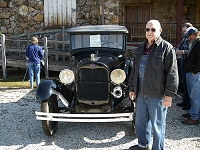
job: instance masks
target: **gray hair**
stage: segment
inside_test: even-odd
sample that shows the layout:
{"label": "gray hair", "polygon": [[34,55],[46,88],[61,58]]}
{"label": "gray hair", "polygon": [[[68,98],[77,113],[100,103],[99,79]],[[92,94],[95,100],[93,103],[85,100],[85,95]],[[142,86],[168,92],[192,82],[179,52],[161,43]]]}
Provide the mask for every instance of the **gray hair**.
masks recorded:
{"label": "gray hair", "polygon": [[187,27],[193,27],[193,25],[191,23],[187,22],[188,23],[184,23],[183,27],[189,28]]}
{"label": "gray hair", "polygon": [[160,29],[161,29],[161,25],[159,21],[157,20],[152,19],[154,20],[149,20],[147,23],[147,24],[150,23],[154,25],[157,25],[155,26],[159,28]]}

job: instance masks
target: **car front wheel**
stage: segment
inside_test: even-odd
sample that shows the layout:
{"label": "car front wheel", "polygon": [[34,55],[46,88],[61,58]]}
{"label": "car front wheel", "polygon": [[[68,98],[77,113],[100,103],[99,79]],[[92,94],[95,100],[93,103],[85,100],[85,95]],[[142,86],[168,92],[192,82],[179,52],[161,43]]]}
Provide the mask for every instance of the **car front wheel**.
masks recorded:
{"label": "car front wheel", "polygon": [[[52,113],[56,113],[57,111],[58,104],[57,97],[56,95],[52,95],[51,97],[46,100],[41,102],[41,112]],[[51,136],[55,134],[57,130],[58,123],[57,121],[53,121],[43,120],[41,121],[43,130],[46,135]]]}

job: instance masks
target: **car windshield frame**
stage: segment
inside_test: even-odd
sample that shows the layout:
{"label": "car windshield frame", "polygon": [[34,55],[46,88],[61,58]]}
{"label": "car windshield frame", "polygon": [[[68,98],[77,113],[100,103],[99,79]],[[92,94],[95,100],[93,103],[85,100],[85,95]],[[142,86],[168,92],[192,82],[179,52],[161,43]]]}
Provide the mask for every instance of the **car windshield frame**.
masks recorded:
{"label": "car windshield frame", "polygon": [[111,25],[92,25],[90,26],[76,26],[71,28],[68,32],[70,35],[70,45],[71,51],[79,49],[83,50],[89,48],[99,48],[116,49],[120,51],[122,51],[125,49],[126,41],[128,31],[125,26]]}
{"label": "car windshield frame", "polygon": [[111,48],[115,48],[120,50],[124,49],[124,38],[123,34],[96,34],[98,35],[90,34],[78,34],[74,35],[71,35],[71,43],[70,41],[71,46],[71,50],[80,49],[91,48],[96,47]]}

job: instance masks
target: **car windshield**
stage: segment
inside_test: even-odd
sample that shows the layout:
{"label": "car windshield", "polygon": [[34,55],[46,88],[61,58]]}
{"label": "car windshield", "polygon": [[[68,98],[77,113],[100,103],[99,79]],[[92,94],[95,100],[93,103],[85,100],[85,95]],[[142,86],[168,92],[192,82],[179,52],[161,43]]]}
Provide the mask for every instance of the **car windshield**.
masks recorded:
{"label": "car windshield", "polygon": [[122,50],[123,48],[124,38],[123,34],[98,34],[94,35],[86,34],[73,34],[75,35],[71,35],[71,48],[72,50],[77,49],[83,48],[96,47],[103,47],[114,48]]}

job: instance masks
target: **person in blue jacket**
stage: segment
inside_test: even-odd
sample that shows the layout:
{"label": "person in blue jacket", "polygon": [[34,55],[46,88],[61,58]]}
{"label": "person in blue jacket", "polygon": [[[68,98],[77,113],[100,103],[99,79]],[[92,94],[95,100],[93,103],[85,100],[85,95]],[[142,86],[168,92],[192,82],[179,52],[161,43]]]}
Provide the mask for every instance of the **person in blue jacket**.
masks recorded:
{"label": "person in blue jacket", "polygon": [[32,37],[31,40],[31,44],[27,46],[26,51],[26,56],[28,60],[29,80],[30,78],[30,86],[33,90],[34,75],[35,77],[36,85],[38,86],[40,82],[40,62],[44,55],[42,49],[38,44],[38,39],[36,37]]}

